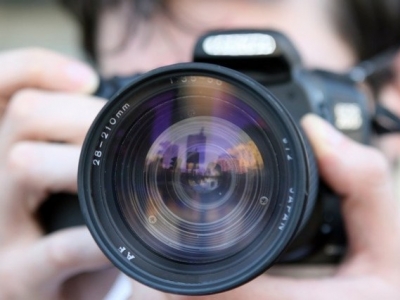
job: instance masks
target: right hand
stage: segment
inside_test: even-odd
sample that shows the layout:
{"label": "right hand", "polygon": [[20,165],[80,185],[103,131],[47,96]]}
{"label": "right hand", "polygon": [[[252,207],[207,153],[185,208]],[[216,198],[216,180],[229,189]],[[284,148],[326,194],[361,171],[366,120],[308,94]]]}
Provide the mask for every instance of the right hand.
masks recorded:
{"label": "right hand", "polygon": [[[94,118],[106,101],[90,96],[96,88],[98,80],[94,72],[84,64],[48,51],[36,49],[6,52],[0,55],[0,251],[0,299],[100,299],[110,286],[101,281],[115,275],[115,270],[94,274],[93,271],[110,270],[108,261],[98,248],[86,228],[72,228],[45,235],[35,219],[35,211],[50,194],[62,192],[77,193],[77,171],[80,149],[87,131]],[[78,274],[86,273],[75,280]]]}

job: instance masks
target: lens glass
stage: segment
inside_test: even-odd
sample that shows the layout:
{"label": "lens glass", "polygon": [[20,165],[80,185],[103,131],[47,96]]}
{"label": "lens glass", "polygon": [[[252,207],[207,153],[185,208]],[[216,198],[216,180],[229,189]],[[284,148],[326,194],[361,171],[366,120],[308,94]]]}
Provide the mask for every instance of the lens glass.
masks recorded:
{"label": "lens glass", "polygon": [[307,148],[295,121],[269,90],[243,74],[214,65],[190,63],[161,68],[145,74],[120,91],[108,102],[94,122],[83,145],[79,170],[79,197],[88,227],[105,255],[124,273],[145,285],[173,294],[202,295],[222,292],[236,287],[260,275],[280,257],[301,227],[306,212],[312,208],[318,186],[318,174],[312,155],[306,154]]}
{"label": "lens glass", "polygon": [[238,89],[226,82],[203,76],[193,76],[176,79],[180,84],[176,85],[173,90],[169,89],[151,96],[146,102],[143,114],[134,121],[124,138],[117,156],[115,184],[121,213],[127,224],[145,245],[153,251],[172,260],[191,263],[205,263],[227,258],[245,249],[268,228],[272,204],[270,200],[273,196],[273,186],[279,182],[275,179],[279,174],[275,156],[267,133],[268,128],[256,111],[243,101]]}

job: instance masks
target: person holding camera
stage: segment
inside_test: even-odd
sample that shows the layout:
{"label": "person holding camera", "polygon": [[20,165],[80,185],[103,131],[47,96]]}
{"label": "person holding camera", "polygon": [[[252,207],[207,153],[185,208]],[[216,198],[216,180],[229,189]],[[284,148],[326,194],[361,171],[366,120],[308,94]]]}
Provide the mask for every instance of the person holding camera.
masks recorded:
{"label": "person holding camera", "polygon": [[[0,53],[0,98],[1,102],[0,151],[1,196],[0,201],[0,299],[100,299],[106,295],[117,274],[95,243],[86,228],[80,227],[65,229],[46,235],[37,220],[36,211],[50,195],[62,192],[77,193],[77,166],[83,140],[94,119],[107,100],[92,96],[98,86],[98,75],[85,64],[43,49],[24,49]],[[343,1],[292,0],[278,1],[209,0],[193,1],[71,1],[63,0],[82,25],[85,49],[103,77],[124,76],[147,71],[159,66],[190,60],[193,46],[200,35],[212,29],[265,28],[281,31],[293,41],[307,67],[344,72],[360,61],[374,56],[399,44],[400,38],[399,22],[400,2],[363,0]],[[400,294],[400,212],[395,198],[388,159],[376,148],[359,144],[345,136],[319,117],[307,114],[300,122],[314,150],[321,177],[334,192],[341,197],[341,207],[348,238],[348,254],[332,276],[320,279],[295,279],[263,275],[238,288],[218,294],[196,298],[200,299],[297,299],[398,299]],[[395,112],[399,110],[400,84],[396,76],[400,71],[398,54],[391,67],[395,75],[380,90],[379,99]],[[131,280],[131,299],[187,299],[191,297],[162,293]],[[391,160],[396,156],[397,137],[389,136],[379,141],[380,146]]]}

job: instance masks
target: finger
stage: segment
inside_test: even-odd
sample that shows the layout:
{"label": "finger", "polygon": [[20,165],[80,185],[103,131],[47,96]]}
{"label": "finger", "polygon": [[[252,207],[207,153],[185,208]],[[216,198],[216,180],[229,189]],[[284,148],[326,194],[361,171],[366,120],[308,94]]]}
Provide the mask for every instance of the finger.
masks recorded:
{"label": "finger", "polygon": [[30,281],[33,289],[35,286],[50,285],[63,282],[67,278],[80,273],[93,271],[111,267],[111,264],[98,247],[91,236],[87,228],[81,227],[77,227],[60,231],[47,236],[40,240],[26,253],[27,257],[24,258],[25,264],[25,272],[34,276]]}
{"label": "finger", "polygon": [[62,144],[51,144],[32,142],[20,142],[13,147],[10,153],[7,164],[7,168],[2,170],[0,174],[0,179],[2,182],[2,190],[1,195],[3,199],[0,203],[0,239],[2,243],[13,242],[16,236],[28,234],[27,230],[39,230],[39,228],[32,228],[32,215],[43,201],[48,198],[50,194],[62,192],[76,193],[77,189],[77,172],[80,148],[77,146]]}
{"label": "finger", "polygon": [[39,142],[20,142],[14,146],[10,159],[13,169],[14,177],[18,179],[18,185],[23,186],[30,190],[36,189],[49,193],[66,192],[75,193],[77,190],[77,184],[76,180],[80,151],[80,147],[68,144],[55,144]]}
{"label": "finger", "polygon": [[394,195],[389,166],[383,155],[376,150],[359,144],[344,136],[319,117],[313,115],[309,115],[302,119],[302,124],[311,142],[317,158],[321,176],[336,193],[343,196],[342,209],[351,248],[354,252],[371,254],[376,258],[386,257],[393,260],[395,255],[391,250],[399,250],[398,247],[393,247],[393,235],[400,234],[399,227],[399,214]]}
{"label": "finger", "polygon": [[89,93],[93,93],[97,87],[98,83],[98,77],[92,69],[81,62],[74,60],[44,49],[25,49],[14,51],[6,52],[0,55],[0,64],[1,68],[0,75],[0,97],[7,98],[20,89],[30,87],[35,88],[64,91]]}
{"label": "finger", "polygon": [[86,272],[79,275],[73,277],[66,282],[63,287],[63,296],[67,299],[112,299],[110,300],[119,299],[127,300],[121,296],[121,292],[119,289],[116,294],[114,298],[113,295],[109,296],[110,290],[117,288],[116,283],[120,274],[119,270],[115,268],[107,268],[103,270],[98,270],[91,272]]}
{"label": "finger", "polygon": [[36,140],[66,142],[81,144],[93,120],[103,106],[105,101],[98,98],[75,94],[69,94],[53,92],[46,92],[34,90],[23,90],[15,95],[6,111],[2,126],[0,129],[0,137],[3,146],[10,145],[19,140]]}

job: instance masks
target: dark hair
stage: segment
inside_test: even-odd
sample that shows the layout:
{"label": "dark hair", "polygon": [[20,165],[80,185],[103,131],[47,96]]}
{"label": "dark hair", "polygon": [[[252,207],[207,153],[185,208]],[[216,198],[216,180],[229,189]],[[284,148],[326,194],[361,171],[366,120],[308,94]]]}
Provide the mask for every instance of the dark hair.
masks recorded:
{"label": "dark hair", "polygon": [[[369,58],[382,51],[400,45],[400,0],[335,0],[336,8],[333,13],[333,17],[338,31],[355,51],[360,61]],[[89,57],[95,61],[97,57],[96,48],[96,39],[99,16],[102,10],[114,7],[126,1],[130,3],[135,20],[149,20],[156,12],[168,12],[167,0],[60,0],[72,13],[76,18],[82,29],[82,42],[85,50]]]}
{"label": "dark hair", "polygon": [[383,51],[400,46],[400,0],[339,0],[336,9],[335,17],[338,31],[353,48],[358,56],[359,60],[367,59]]}

